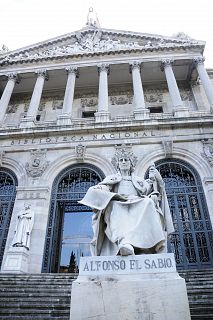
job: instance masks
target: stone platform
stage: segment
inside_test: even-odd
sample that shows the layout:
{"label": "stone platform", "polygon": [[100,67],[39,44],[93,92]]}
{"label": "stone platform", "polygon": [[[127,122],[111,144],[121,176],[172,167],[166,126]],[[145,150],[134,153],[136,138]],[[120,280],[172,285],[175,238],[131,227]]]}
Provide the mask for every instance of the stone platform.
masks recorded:
{"label": "stone platform", "polygon": [[71,319],[74,320],[160,320],[189,320],[190,316],[185,281],[178,275],[173,254],[158,254],[154,255],[142,255],[122,257],[123,256],[109,257],[82,257],[80,263],[80,270],[78,279],[74,281],[72,286],[71,307]]}

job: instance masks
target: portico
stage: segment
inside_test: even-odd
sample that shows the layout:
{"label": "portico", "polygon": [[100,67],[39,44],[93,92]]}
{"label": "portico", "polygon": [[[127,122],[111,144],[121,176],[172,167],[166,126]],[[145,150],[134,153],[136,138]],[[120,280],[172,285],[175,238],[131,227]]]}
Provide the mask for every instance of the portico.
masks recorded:
{"label": "portico", "polygon": [[[102,65],[93,63],[87,66],[77,63],[55,69],[47,67],[42,69],[30,70],[24,73],[20,71],[16,73],[2,73],[1,79],[4,86],[3,92],[0,104],[2,125],[7,125],[4,120],[9,105],[11,100],[22,94],[24,88],[28,87],[27,92],[24,92],[30,99],[26,106],[27,112],[17,125],[21,127],[31,127],[42,123],[41,119],[36,118],[40,109],[41,100],[43,96],[55,92],[55,81],[58,80],[59,84],[62,107],[55,114],[53,124],[62,125],[72,125],[73,120],[82,118],[86,113],[81,111],[83,104],[76,101],[76,91],[78,96],[93,97],[94,101],[90,106],[90,115],[94,114],[96,122],[107,122],[112,121],[113,117],[111,113],[112,104],[117,100],[111,98],[111,87],[118,87],[118,95],[130,92],[132,99],[126,102],[129,110],[129,116],[137,120],[149,119],[152,106],[157,101],[147,99],[146,89],[151,88],[150,83],[154,81],[155,86],[161,87],[168,88],[168,97],[166,97],[162,90],[162,94],[165,98],[161,102],[165,99],[166,111],[178,116],[187,115],[191,111],[199,111],[199,105],[196,105],[196,96],[194,96],[194,106],[189,107],[181,98],[181,92],[177,83],[185,85],[187,81],[189,72],[196,65],[197,70],[204,88],[205,93],[211,107],[213,103],[213,94],[212,86],[207,73],[204,67],[202,58],[193,57],[189,59],[185,57],[175,59],[171,58],[166,58],[151,60],[140,58],[134,61],[131,57],[126,61],[108,61]],[[162,109],[163,103],[159,104]],[[5,82],[5,75],[8,77]],[[78,92],[83,92],[80,96]],[[121,105],[126,103],[121,101]],[[45,122],[45,116],[42,121]],[[194,70],[192,76],[194,78]],[[188,85],[190,88],[190,81]]]}

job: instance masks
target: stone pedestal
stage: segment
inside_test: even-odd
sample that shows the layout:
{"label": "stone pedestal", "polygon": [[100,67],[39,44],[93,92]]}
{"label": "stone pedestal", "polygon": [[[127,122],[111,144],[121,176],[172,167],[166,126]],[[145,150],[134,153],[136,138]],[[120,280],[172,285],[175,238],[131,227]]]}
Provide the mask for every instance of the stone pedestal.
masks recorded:
{"label": "stone pedestal", "polygon": [[124,257],[120,256],[112,257],[87,257],[81,258],[80,265],[80,271],[78,279],[72,283],[71,310],[71,319],[74,320],[122,320],[126,319],[131,320],[135,319],[148,320],[190,320],[190,315],[185,283],[184,279],[181,278],[176,271],[175,262],[173,254],[159,254],[155,255],[150,255],[130,256]]}
{"label": "stone pedestal", "polygon": [[71,114],[61,114],[57,116],[57,125],[71,125],[72,121],[71,120]]}
{"label": "stone pedestal", "polygon": [[189,109],[186,107],[185,107],[179,106],[181,107],[176,107],[174,108],[174,112],[173,112],[175,117],[186,117],[188,116],[189,118]]}
{"label": "stone pedestal", "polygon": [[3,266],[1,271],[7,273],[27,273],[28,271],[28,264],[29,250],[28,250],[24,247],[11,247],[6,256],[5,262]]}
{"label": "stone pedestal", "polygon": [[96,112],[95,115],[95,121],[98,122],[108,122],[110,118],[110,114],[111,113],[102,111],[100,112]]}
{"label": "stone pedestal", "polygon": [[139,120],[148,119],[150,115],[150,110],[148,109],[141,109],[143,108],[136,110],[134,112],[134,116],[135,120]]}
{"label": "stone pedestal", "polygon": [[20,128],[30,128],[35,126],[35,121],[34,117],[30,116],[26,116],[26,117],[21,119],[20,124]]}

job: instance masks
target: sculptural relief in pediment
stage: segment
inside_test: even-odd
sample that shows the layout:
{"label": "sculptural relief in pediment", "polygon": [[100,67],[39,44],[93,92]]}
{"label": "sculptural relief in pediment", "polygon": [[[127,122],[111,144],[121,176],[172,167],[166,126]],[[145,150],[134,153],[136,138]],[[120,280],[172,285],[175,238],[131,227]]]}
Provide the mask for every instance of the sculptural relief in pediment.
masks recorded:
{"label": "sculptural relief in pediment", "polygon": [[8,63],[17,61],[32,60],[52,58],[56,57],[83,54],[103,52],[133,50],[149,50],[175,47],[179,47],[187,45],[200,44],[182,33],[174,38],[164,38],[160,36],[145,35],[141,34],[141,36],[132,34],[113,31],[114,30],[107,31],[107,29],[93,28],[94,29],[82,30],[74,33],[60,39],[59,38],[55,41],[50,41],[39,46],[32,46],[19,51],[8,53],[0,59],[0,63]]}

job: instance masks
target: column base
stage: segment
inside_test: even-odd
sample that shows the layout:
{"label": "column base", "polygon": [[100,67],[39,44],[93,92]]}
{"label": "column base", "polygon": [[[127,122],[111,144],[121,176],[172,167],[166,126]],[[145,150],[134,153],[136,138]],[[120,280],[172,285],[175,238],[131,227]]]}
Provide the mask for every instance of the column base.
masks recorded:
{"label": "column base", "polygon": [[187,107],[179,106],[177,107],[175,107],[173,112],[174,116],[181,117],[189,116],[189,109]]}
{"label": "column base", "polygon": [[20,128],[27,128],[34,127],[35,125],[35,118],[30,116],[28,117],[22,118],[20,122]]}
{"label": "column base", "polygon": [[71,114],[61,114],[57,116],[57,125],[71,125],[72,121],[71,118]]}
{"label": "column base", "polygon": [[96,112],[95,115],[95,121],[98,122],[108,122],[110,119],[110,113],[108,112]]}
{"label": "column base", "polygon": [[148,109],[139,109],[134,111],[134,116],[135,120],[141,120],[148,119],[150,114],[150,110]]}
{"label": "column base", "polygon": [[28,271],[28,263],[29,251],[27,248],[23,247],[11,247],[6,255],[6,259],[1,271],[5,273],[27,273]]}

